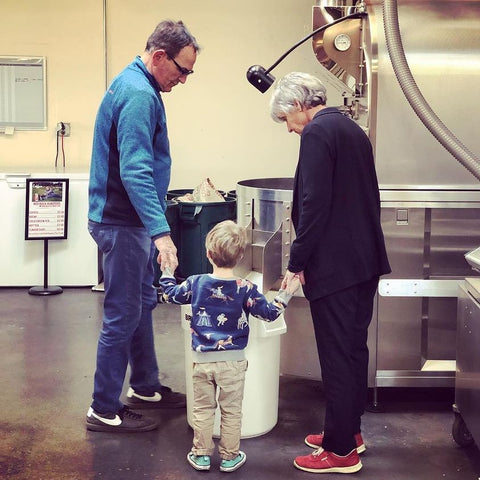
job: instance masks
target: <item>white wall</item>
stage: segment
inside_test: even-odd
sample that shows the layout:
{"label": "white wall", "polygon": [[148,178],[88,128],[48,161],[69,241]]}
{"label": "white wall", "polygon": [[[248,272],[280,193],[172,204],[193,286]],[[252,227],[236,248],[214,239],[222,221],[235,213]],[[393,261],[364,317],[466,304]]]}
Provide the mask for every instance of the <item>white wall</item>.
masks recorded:
{"label": "white wall", "polygon": [[[298,136],[287,133],[286,126],[271,121],[268,111],[269,92],[262,94],[246,81],[246,70],[254,63],[268,67],[287,49],[310,32],[313,0],[245,0],[241,2],[181,0],[170,2],[147,0],[107,0],[107,76],[109,81],[138,54],[142,53],[147,38],[159,21],[168,18],[184,21],[203,48],[195,66],[195,72],[184,85],[179,85],[164,96],[167,112],[173,162],[171,188],[192,188],[208,176],[222,190],[232,189],[239,180],[262,177],[293,176],[297,158]],[[60,9],[57,1],[2,0],[2,28],[0,34],[1,55],[38,55],[47,57],[48,111],[48,130],[44,132],[16,132],[12,138],[0,134],[0,167],[53,167],[56,144],[55,126],[60,121],[71,122],[72,135],[64,140],[68,166],[88,169],[95,114],[105,86],[103,27],[103,4],[102,0],[64,1]],[[278,78],[292,70],[308,71],[315,74],[322,67],[316,62],[309,40],[271,72]]]}
{"label": "white wall", "polygon": [[102,37],[102,2],[97,0],[85,0],[78,2],[67,0],[61,4],[53,0],[44,0],[40,2],[29,0],[2,0],[0,7],[2,22],[0,33],[1,55],[22,55],[45,56],[47,64],[47,111],[48,131],[18,131],[12,136],[0,135],[0,170],[7,167],[21,170],[23,166],[53,167],[56,153],[56,124],[61,121],[71,122],[72,136],[65,139],[65,148],[67,159],[67,165],[88,168],[91,144],[94,116],[104,88]]}

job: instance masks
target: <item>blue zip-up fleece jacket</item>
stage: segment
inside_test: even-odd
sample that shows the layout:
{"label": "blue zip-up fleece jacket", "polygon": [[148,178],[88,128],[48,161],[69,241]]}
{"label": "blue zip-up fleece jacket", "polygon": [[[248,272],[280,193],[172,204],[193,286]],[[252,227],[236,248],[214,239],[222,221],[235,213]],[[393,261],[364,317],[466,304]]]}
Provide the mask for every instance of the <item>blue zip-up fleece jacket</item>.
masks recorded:
{"label": "blue zip-up fleece jacket", "polygon": [[144,227],[152,238],[168,233],[170,229],[165,217],[166,203],[166,195],[170,179],[171,160],[167,130],[165,110],[159,91],[160,87],[154,78],[147,70],[139,56],[123,70],[112,82],[101,103],[97,116],[95,125],[89,187],[89,209],[88,218],[95,222],[107,224]]}
{"label": "blue zip-up fleece jacket", "polygon": [[160,285],[164,291],[164,298],[168,303],[185,304],[192,304],[192,312],[191,328],[192,340],[192,360],[198,363],[241,360],[245,359],[244,350],[248,343],[249,331],[249,314],[262,320],[270,322],[278,318],[284,311],[292,296],[281,290],[272,302],[268,302],[264,295],[258,291],[257,286],[248,280],[238,278],[226,279],[217,278],[211,274],[203,274],[190,276],[181,285],[176,285],[175,279],[164,273],[160,280]]}

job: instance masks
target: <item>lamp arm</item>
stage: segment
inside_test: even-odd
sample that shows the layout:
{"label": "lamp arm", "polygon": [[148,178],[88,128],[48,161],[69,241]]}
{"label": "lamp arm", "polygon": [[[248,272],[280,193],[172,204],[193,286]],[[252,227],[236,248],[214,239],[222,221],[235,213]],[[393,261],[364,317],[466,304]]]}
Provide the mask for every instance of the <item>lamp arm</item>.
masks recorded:
{"label": "lamp arm", "polygon": [[364,12],[357,12],[352,14],[342,17],[332,22],[322,26],[316,29],[312,32],[299,41],[283,54],[273,65],[268,68],[265,72],[267,74],[273,70],[279,63],[295,49],[307,40],[317,34],[324,30],[345,20],[353,18],[360,18],[367,14]]}

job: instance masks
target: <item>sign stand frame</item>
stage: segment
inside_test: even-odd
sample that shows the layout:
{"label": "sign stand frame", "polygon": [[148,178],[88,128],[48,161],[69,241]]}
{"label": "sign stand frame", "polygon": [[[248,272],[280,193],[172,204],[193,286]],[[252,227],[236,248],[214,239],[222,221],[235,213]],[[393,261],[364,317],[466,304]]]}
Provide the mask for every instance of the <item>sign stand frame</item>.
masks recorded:
{"label": "sign stand frame", "polygon": [[69,187],[69,178],[63,178],[49,179],[39,178],[26,180],[25,238],[25,240],[44,240],[44,279],[43,286],[35,286],[28,289],[28,294],[39,296],[54,295],[63,293],[63,289],[59,286],[48,286],[48,239],[67,239],[68,213]]}
{"label": "sign stand frame", "polygon": [[37,286],[31,287],[28,291],[29,294],[39,296],[54,295],[63,293],[63,289],[59,286],[49,286],[48,283],[48,239],[44,239],[44,281],[43,286]]}

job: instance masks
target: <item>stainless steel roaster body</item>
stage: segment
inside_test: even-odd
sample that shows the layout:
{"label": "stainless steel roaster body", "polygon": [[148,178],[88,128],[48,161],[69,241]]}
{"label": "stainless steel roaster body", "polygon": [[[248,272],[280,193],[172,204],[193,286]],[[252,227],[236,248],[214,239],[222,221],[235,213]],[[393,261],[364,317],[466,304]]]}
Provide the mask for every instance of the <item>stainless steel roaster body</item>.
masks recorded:
{"label": "stainless steel roaster body", "polygon": [[[459,285],[472,273],[464,258],[464,254],[480,245],[480,186],[477,178],[433,136],[437,121],[428,122],[412,108],[412,103],[421,103],[419,98],[407,99],[408,90],[402,86],[388,46],[390,20],[385,14],[385,2],[366,0],[364,18],[340,23],[313,37],[312,46],[317,59],[323,67],[318,74],[327,84],[327,95],[334,100],[339,93],[344,102],[338,106],[365,129],[374,147],[381,198],[382,221],[392,273],[381,279],[375,313],[370,330],[370,361],[369,384],[374,387],[405,386],[453,386],[455,377],[456,308]],[[480,152],[480,137],[474,112],[480,108],[480,97],[472,95],[480,81],[480,1],[408,1],[398,0],[398,19],[405,56],[417,86],[426,101],[451,131],[475,152]],[[347,0],[320,0],[313,8],[313,28],[352,13],[360,3]]]}
{"label": "stainless steel roaster body", "polygon": [[[413,108],[411,103],[422,103],[400,82],[398,69],[392,66],[392,37],[389,17],[384,15],[384,6],[394,0],[357,2],[352,0],[318,0],[313,9],[313,30],[356,11],[363,11],[364,16],[337,23],[312,37],[312,48],[319,65],[311,71],[322,79],[327,87],[328,105],[337,106],[364,128],[373,145],[380,189],[382,224],[393,272],[381,279],[369,336],[370,360],[369,387],[412,386],[453,386],[455,377],[456,308],[459,285],[472,273],[464,258],[464,254],[480,245],[480,186],[477,178],[431,132],[438,127],[437,121],[428,119]],[[405,56],[414,79],[425,100],[455,135],[473,151],[480,152],[480,138],[476,116],[480,106],[480,97],[475,93],[480,83],[480,2],[475,0],[456,1],[398,0],[398,19]],[[289,246],[294,236],[290,223],[291,179],[258,179],[241,181],[238,185],[238,221],[249,228],[250,247],[241,270],[259,280],[265,291],[277,288],[288,261]],[[302,298],[295,298],[287,310],[289,332],[282,340],[282,373],[321,379],[307,302]]]}

